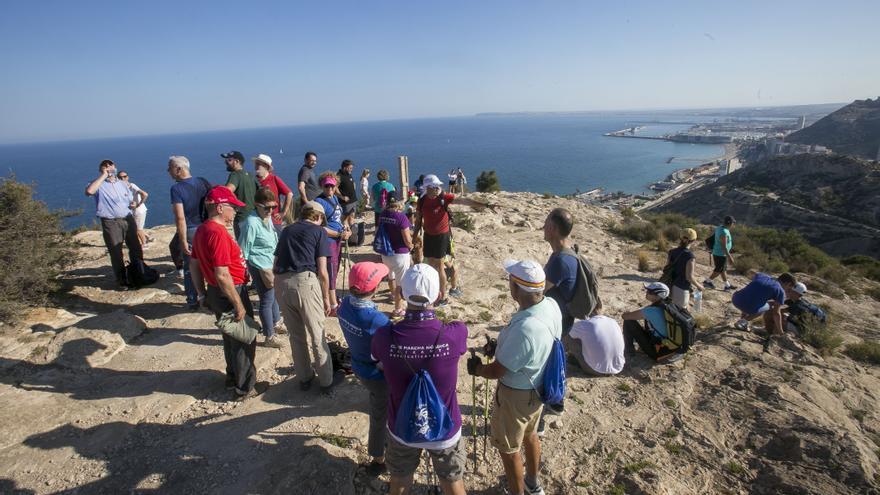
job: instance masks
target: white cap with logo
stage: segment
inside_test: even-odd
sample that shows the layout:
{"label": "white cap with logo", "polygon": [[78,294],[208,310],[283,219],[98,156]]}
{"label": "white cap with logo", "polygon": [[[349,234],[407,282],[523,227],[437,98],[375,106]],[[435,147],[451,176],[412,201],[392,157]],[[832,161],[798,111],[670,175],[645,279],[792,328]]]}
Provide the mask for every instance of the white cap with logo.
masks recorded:
{"label": "white cap with logo", "polygon": [[434,303],[439,296],[440,288],[439,274],[432,266],[421,263],[413,266],[405,272],[399,283],[401,287],[402,293],[404,298],[409,304],[420,307],[426,307]]}
{"label": "white cap with logo", "polygon": [[793,287],[792,290],[797,293],[801,295],[803,295],[807,292],[807,288],[805,284],[801,282],[797,282]]}
{"label": "white cap with logo", "polygon": [[505,260],[502,265],[512,279],[519,287],[527,292],[538,293],[543,292],[545,287],[546,277],[545,273],[541,265],[534,261],[530,260]]}

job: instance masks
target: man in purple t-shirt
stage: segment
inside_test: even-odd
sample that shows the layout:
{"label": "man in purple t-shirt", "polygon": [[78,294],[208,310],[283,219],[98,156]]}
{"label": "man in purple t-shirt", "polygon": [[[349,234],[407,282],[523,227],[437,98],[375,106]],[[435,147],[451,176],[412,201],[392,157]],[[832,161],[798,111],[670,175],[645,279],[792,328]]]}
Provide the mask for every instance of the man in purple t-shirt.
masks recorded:
{"label": "man in purple t-shirt", "polygon": [[[467,326],[462,322],[444,323],[436,318],[431,305],[439,297],[439,273],[427,264],[416,264],[399,280],[403,295],[407,302],[407,310],[402,321],[378,329],[372,338],[371,355],[382,364],[389,391],[386,464],[391,475],[390,493],[403,493],[411,486],[423,449],[429,452],[442,489],[447,494],[465,494],[463,476],[466,460],[464,445],[461,441],[461,418],[456,391],[459,358],[467,351]],[[399,407],[416,370],[427,370],[453,421],[453,426],[447,438],[432,442],[406,443],[393,433]]]}

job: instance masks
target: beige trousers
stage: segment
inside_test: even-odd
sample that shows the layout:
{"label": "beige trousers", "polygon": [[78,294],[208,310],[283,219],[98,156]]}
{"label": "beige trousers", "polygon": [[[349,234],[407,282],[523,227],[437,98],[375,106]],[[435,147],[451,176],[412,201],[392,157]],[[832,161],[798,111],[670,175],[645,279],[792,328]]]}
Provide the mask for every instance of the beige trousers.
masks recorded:
{"label": "beige trousers", "polygon": [[319,277],[313,272],[307,271],[295,274],[287,273],[276,275],[275,285],[278,296],[278,303],[288,330],[295,373],[299,382],[307,382],[317,374],[319,386],[331,386],[333,378],[332,363],[324,329],[325,316]]}

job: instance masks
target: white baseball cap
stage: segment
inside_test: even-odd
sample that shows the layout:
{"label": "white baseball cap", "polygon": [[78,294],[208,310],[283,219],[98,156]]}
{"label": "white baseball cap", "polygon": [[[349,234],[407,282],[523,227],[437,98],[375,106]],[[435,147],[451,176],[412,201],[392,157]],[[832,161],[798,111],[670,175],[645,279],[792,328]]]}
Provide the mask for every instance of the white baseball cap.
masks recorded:
{"label": "white baseball cap", "polygon": [[439,274],[432,266],[422,263],[413,266],[405,272],[399,283],[404,297],[408,303],[415,306],[424,307],[428,306],[434,303],[439,296],[440,288]]}
{"label": "white baseball cap", "polygon": [[646,291],[659,297],[664,299],[668,297],[670,292],[668,287],[666,284],[659,282],[652,282],[654,283],[644,284]]}
{"label": "white baseball cap", "polygon": [[521,260],[523,261],[509,259],[502,263],[505,270],[519,287],[527,292],[538,293],[543,292],[545,287],[546,277],[545,273],[541,265],[534,261],[530,260]]}
{"label": "white baseball cap", "polygon": [[265,154],[259,154],[251,159],[255,165],[258,163],[262,163],[268,166],[271,171],[273,167],[272,165],[272,161],[271,157]]}
{"label": "white baseball cap", "polygon": [[807,288],[805,284],[801,282],[797,282],[793,287],[792,290],[797,293],[801,295],[803,295],[807,292]]}
{"label": "white baseball cap", "polygon": [[442,187],[443,183],[435,174],[429,174],[424,177],[422,184],[424,188],[431,187]]}

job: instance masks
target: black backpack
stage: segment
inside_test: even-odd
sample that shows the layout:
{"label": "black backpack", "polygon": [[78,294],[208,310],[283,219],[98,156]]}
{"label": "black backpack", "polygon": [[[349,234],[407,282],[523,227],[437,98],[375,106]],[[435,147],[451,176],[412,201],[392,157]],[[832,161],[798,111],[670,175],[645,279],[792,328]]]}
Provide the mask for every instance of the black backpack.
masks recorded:
{"label": "black backpack", "polygon": [[663,310],[667,329],[667,338],[661,339],[660,344],[669,350],[681,354],[686,353],[695,341],[697,324],[693,317],[688,310],[670,302],[661,302],[656,305]]}
{"label": "black backpack", "polygon": [[707,249],[707,250],[712,251],[714,250],[715,240],[715,235],[714,230],[712,234],[712,235],[706,238],[704,242]]}
{"label": "black backpack", "polygon": [[126,285],[133,288],[138,288],[155,283],[159,278],[159,272],[147,265],[143,260],[136,260],[127,264],[125,272],[126,276]]}

